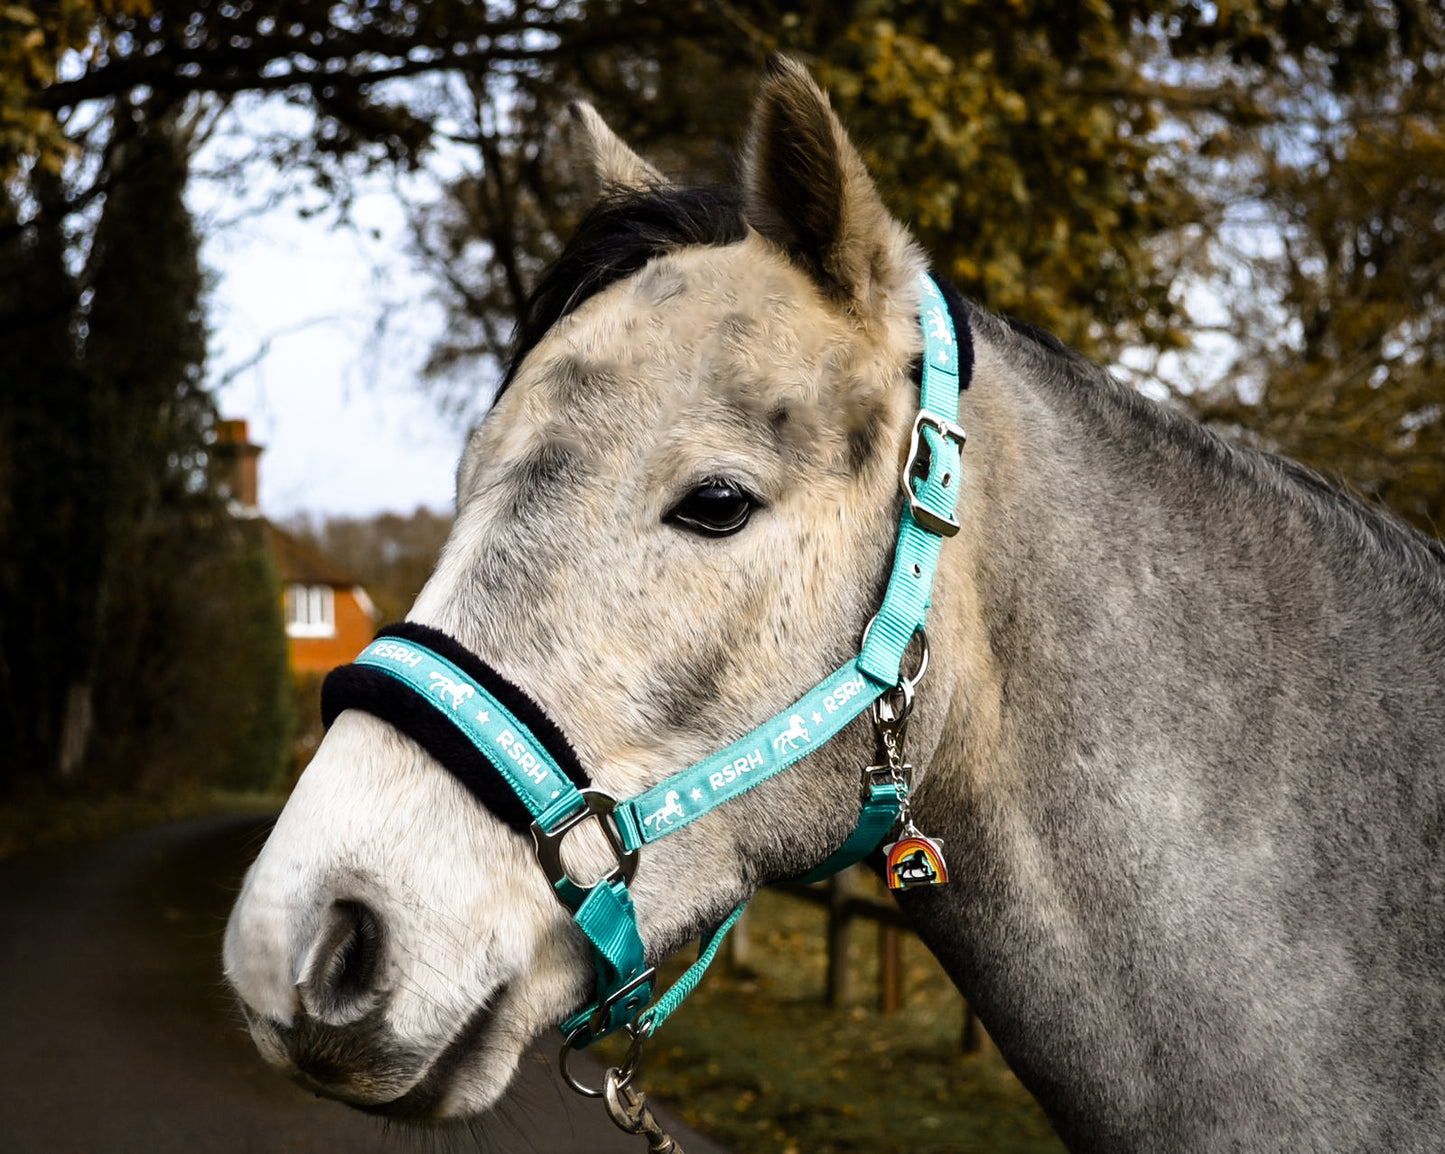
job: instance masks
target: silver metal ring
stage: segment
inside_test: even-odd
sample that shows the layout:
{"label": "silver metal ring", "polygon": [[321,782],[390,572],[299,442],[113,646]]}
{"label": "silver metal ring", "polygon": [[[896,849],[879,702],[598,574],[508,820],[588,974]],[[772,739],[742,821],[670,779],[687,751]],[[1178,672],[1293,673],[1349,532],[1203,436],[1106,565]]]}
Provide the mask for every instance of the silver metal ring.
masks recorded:
{"label": "silver metal ring", "polygon": [[[921,647],[918,668],[910,675],[903,675],[900,670],[900,688],[906,684],[912,690],[917,688],[929,667],[930,651],[928,639],[924,626],[920,625],[915,628],[914,636],[920,640]],[[877,620],[878,614],[875,614],[865,626],[860,642],[860,650],[866,646],[871,629]],[[910,638],[910,648],[913,643]]]}
{"label": "silver metal ring", "polygon": [[[640,1066],[642,1044],[651,1036],[653,1027],[650,1021],[639,1026],[634,1024],[625,1027],[632,1040],[628,1050],[620,1066],[609,1068],[608,1074],[616,1074],[616,1084],[620,1090],[629,1086]],[[569,1066],[570,1053],[577,1051],[573,1041],[588,1029],[588,1024],[584,1023],[567,1036],[559,1055],[559,1068],[563,1078],[569,1087],[582,1096],[590,1098],[603,1098],[605,1089],[594,1089],[579,1081],[571,1072]]]}
{"label": "silver metal ring", "polygon": [[927,671],[930,658],[930,648],[925,628],[920,625],[914,632],[920,643],[920,654],[918,666],[911,676],[900,674],[900,686],[906,686],[909,693],[917,688]]}

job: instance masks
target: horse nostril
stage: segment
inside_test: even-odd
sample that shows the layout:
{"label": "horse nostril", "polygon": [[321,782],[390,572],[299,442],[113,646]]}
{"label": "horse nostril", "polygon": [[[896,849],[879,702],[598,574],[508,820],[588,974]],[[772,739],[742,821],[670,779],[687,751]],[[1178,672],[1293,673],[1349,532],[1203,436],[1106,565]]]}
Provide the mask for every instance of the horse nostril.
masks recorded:
{"label": "horse nostril", "polygon": [[359,901],[339,900],[332,904],[304,962],[297,988],[303,1007],[314,1018],[333,1026],[346,1025],[364,1016],[376,1003],[377,993],[374,983],[378,971],[382,945],[381,925],[375,913]]}

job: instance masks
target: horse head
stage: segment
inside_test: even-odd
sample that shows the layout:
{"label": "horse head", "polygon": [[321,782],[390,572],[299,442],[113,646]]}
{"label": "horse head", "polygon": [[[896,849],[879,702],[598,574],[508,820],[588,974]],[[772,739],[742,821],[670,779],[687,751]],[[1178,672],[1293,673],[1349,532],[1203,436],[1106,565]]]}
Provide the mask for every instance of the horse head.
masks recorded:
{"label": "horse head", "polygon": [[[457,473],[456,525],[408,620],[447,633],[541,706],[597,788],[631,798],[779,713],[854,653],[887,581],[899,515],[899,461],[918,402],[921,254],[888,212],[823,94],[798,65],[773,64],[755,104],[739,190],[676,188],[614,136],[587,106],[569,115],[599,190],[595,207],[532,298],[499,399],[468,442]],[[586,1001],[594,978],[585,942],[534,862],[531,840],[484,809],[412,739],[367,712],[345,710],[334,722],[247,877],[225,937],[225,967],[262,1054],[316,1091],[398,1117],[475,1115],[499,1100],[529,1042]],[[858,813],[858,771],[872,757],[871,732],[862,721],[794,767],[643,851],[630,889],[647,955],[657,960],[717,922],[765,882],[807,872],[843,841]],[[562,847],[573,875],[607,871],[610,851],[587,826]],[[941,681],[936,707],[910,733],[911,752],[925,764],[941,732],[948,682]],[[443,686],[454,710],[478,709],[457,687]],[[787,746],[802,745],[805,721],[795,715]]]}
{"label": "horse head", "polygon": [[[264,1055],[315,1090],[398,1118],[466,1117],[498,1102],[527,1044],[559,1020],[578,1044],[630,1020],[646,1033],[647,965],[717,925],[765,882],[832,869],[840,851],[880,849],[904,911],[1069,1143],[1087,1150],[1438,1149],[1445,1121],[1436,1072],[1445,1053],[1445,884],[1439,862],[1445,818],[1445,551],[1284,461],[1233,446],[1130,391],[1047,336],[956,303],[883,203],[823,95],[799,66],[779,61],[761,84],[738,190],[676,188],[582,106],[569,116],[598,189],[596,205],[530,300],[499,397],[462,455],[454,531],[407,621],[370,645],[323,703],[334,722],[246,880],[225,937],[225,968]],[[896,754],[904,720],[917,780],[900,838],[879,848],[904,799]],[[955,423],[968,334],[973,445],[960,460]],[[902,675],[936,564],[927,639]],[[910,721],[907,705],[932,649],[933,665]],[[467,776],[478,751],[497,774]]]}

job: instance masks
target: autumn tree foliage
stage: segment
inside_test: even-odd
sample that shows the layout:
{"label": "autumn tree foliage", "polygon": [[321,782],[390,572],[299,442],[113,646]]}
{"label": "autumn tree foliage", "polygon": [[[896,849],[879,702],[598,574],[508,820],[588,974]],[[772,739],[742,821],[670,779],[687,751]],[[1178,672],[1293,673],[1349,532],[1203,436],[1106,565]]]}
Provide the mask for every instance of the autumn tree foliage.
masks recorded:
{"label": "autumn tree foliage", "polygon": [[428,366],[445,399],[471,416],[483,410],[521,298],[578,213],[574,178],[558,160],[554,126],[566,98],[592,99],[622,133],[679,178],[727,178],[756,69],[771,50],[803,57],[831,91],[894,212],[910,224],[940,268],[972,299],[1045,327],[1091,355],[1148,363],[1140,380],[1238,436],[1298,457],[1433,532],[1445,511],[1445,377],[1440,364],[1440,228],[1445,219],[1445,9],[1430,0],[1232,0],[1228,2],[1017,0],[1007,5],[930,0],[784,4],[739,1],[671,5],[593,2],[586,10],[620,32],[612,48],[591,32],[590,50],[469,78],[444,107],[474,159],[442,199],[415,211],[415,250],[434,273],[451,318]]}
{"label": "autumn tree foliage", "polygon": [[[301,112],[302,128],[258,132],[247,160],[279,166],[343,206],[358,174],[439,166],[445,194],[412,206],[414,256],[432,271],[449,320],[427,367],[466,418],[484,411],[521,301],[584,207],[554,126],[567,99],[591,99],[623,135],[681,179],[729,179],[757,72],[773,50],[803,58],[832,93],[892,207],[966,295],[1049,329],[1093,355],[1122,360],[1210,420],[1335,475],[1430,530],[1445,512],[1441,242],[1445,211],[1445,15],[1438,0],[596,0],[526,2],[238,0],[201,4],[146,0],[19,1],[0,5],[0,626],[6,633],[0,708],[30,771],[52,774],[77,711],[111,625],[108,577],[144,510],[177,507],[174,476],[204,476],[210,433],[201,378],[205,336],[198,297],[164,277],[166,243],[134,244],[128,265],[105,257],[137,239],[148,211],[120,212],[141,157],[173,142],[171,188],[185,188],[188,132],[228,101],[266,97]],[[64,669],[27,620],[70,630]],[[131,415],[87,441],[85,421],[109,407]],[[115,505],[95,501],[95,477],[115,477]],[[183,233],[184,200],[170,195],[170,237]],[[134,312],[108,330],[108,308]],[[126,335],[170,350],[132,348]]]}
{"label": "autumn tree foliage", "polygon": [[1243,253],[1216,242],[1209,267],[1216,285],[1240,284],[1229,304],[1239,351],[1228,374],[1191,399],[1202,416],[1336,477],[1430,533],[1445,527],[1445,140],[1445,8],[1423,3],[1328,5],[1312,25],[1254,26],[1252,73],[1263,76],[1294,34],[1298,55],[1282,77],[1257,82],[1261,114],[1233,143],[1228,184],[1241,204],[1268,224],[1269,233],[1245,232]]}
{"label": "autumn tree foliage", "polygon": [[1173,285],[1178,272],[1149,245],[1152,237],[1197,213],[1185,174],[1161,165],[1160,101],[1138,81],[1139,55],[1155,43],[1141,32],[1151,4],[1080,5],[1069,0],[1022,0],[1009,5],[918,2],[774,5],[753,3],[667,5],[623,3],[590,4],[621,32],[614,45],[582,55],[560,54],[540,68],[494,73],[470,84],[450,109],[477,161],[451,187],[449,198],[418,213],[417,250],[438,275],[453,318],[430,366],[439,375],[500,355],[526,287],[576,218],[575,177],[556,158],[555,127],[566,99],[589,98],[625,137],[682,180],[729,179],[755,79],[769,52],[784,51],[806,60],[830,91],[896,215],[908,222],[943,271],[967,294],[994,308],[1027,317],[1090,352],[1111,352],[1133,341],[1168,346],[1183,339]]}
{"label": "autumn tree foliage", "polygon": [[53,174],[78,153],[77,142],[65,131],[61,114],[66,108],[53,105],[47,96],[60,80],[63,60],[90,61],[107,49],[107,31],[145,17],[150,11],[148,0],[68,0],[62,3],[7,3],[0,6],[0,177],[10,177],[22,166],[36,165]]}

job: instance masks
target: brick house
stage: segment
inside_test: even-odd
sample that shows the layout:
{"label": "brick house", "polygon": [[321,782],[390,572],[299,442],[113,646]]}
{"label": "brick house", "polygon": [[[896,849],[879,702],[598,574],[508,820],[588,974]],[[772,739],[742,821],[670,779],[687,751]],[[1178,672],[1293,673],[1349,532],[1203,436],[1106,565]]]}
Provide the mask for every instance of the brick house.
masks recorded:
{"label": "brick house", "polygon": [[276,526],[267,524],[283,587],[283,599],[291,667],[294,673],[324,673],[353,659],[371,639],[377,624],[377,610],[358,580],[309,545]]}
{"label": "brick house", "polygon": [[[269,522],[264,522],[283,587],[283,601],[291,671],[300,679],[322,674],[352,659],[370,641],[377,624],[378,612],[357,578],[295,536]],[[263,448],[250,442],[246,420],[232,419],[218,422],[215,449],[228,476],[224,483],[233,515],[262,520],[258,502],[258,460]]]}

